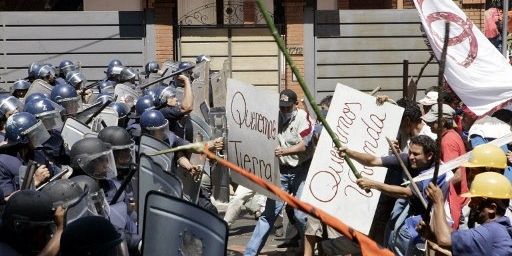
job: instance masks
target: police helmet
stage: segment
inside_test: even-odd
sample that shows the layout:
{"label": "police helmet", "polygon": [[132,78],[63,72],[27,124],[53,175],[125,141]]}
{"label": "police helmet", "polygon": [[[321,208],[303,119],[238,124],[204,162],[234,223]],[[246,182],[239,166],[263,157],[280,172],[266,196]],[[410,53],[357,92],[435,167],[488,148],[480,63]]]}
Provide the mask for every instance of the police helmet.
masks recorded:
{"label": "police helmet", "polygon": [[114,59],[110,61],[108,65],[108,67],[113,66],[123,66],[122,62],[121,61],[117,59]]}
{"label": "police helmet", "polygon": [[98,134],[98,138],[105,142],[110,144],[113,150],[117,168],[128,168],[129,166],[135,158],[135,144],[127,130],[121,127],[117,126],[112,126],[103,128]]}
{"label": "police helmet", "polygon": [[76,89],[72,86],[68,84],[58,84],[53,88],[51,92],[50,99],[65,108],[67,114],[75,114],[80,111],[81,107],[81,100],[77,93]]}
{"label": "police helmet", "polygon": [[28,69],[28,78],[36,79],[38,77],[39,69],[41,68],[41,64],[35,62],[31,64]]}
{"label": "police helmet", "polygon": [[156,106],[160,106],[161,104],[161,100],[160,102],[159,96],[161,92],[161,91],[166,87],[161,85],[157,85],[153,87],[144,91],[144,95],[148,95],[152,97],[154,105]]}
{"label": "police helmet", "polygon": [[140,124],[143,134],[148,134],[158,139],[163,140],[167,138],[167,134],[169,131],[169,122],[163,115],[160,111],[156,110],[148,110],[141,114],[140,120]]}
{"label": "police helmet", "polygon": [[[45,235],[49,236],[54,225],[54,212],[51,200],[46,192],[30,190],[23,190],[13,194],[7,202],[2,215],[2,225],[6,231],[8,231],[9,238],[15,241],[16,250],[24,255],[33,254],[33,252],[42,250],[44,248],[37,248],[35,244],[36,241],[32,241],[33,234],[36,230],[40,231],[44,231]],[[42,243],[36,243],[40,245]]]}
{"label": "police helmet", "polygon": [[13,92],[17,90],[28,90],[30,88],[31,84],[31,83],[25,80],[22,79],[15,82],[14,81],[12,88]]}
{"label": "police helmet", "polygon": [[110,66],[107,68],[106,75],[108,79],[119,80],[121,75],[122,69],[123,71],[123,66],[117,66],[113,65],[115,66]]}
{"label": "police helmet", "polygon": [[62,119],[60,113],[60,109],[58,109],[56,104],[50,100],[45,98],[36,100],[32,100],[30,104],[26,104],[24,110],[26,112],[33,114],[34,116],[42,121],[47,130],[53,130],[51,129],[60,130],[63,125]]}
{"label": "police helmet", "polygon": [[166,104],[168,98],[172,98],[176,97],[176,88],[174,85],[170,85],[161,90],[158,99],[159,97],[159,101],[163,104]]}
{"label": "police helmet", "polygon": [[22,110],[23,108],[23,103],[17,98],[13,96],[10,96],[6,97],[2,97],[0,100],[0,115],[4,116],[6,118],[15,113]]}
{"label": "police helmet", "polygon": [[131,81],[137,78],[138,75],[136,71],[129,67],[123,67],[120,73],[120,82],[126,82]]}
{"label": "police helmet", "polygon": [[210,61],[210,56],[202,54],[196,57],[196,64],[198,64],[206,61]]}
{"label": "police helmet", "polygon": [[104,81],[100,81],[99,85],[99,89],[100,93],[105,94],[114,94],[115,87],[116,83],[114,81],[106,80],[102,80]]}
{"label": "police helmet", "polygon": [[25,98],[25,102],[26,104],[34,100],[43,99],[43,98],[48,99],[48,96],[42,93],[33,93],[31,94]]}
{"label": "police helmet", "polygon": [[145,66],[145,74],[148,75],[152,73],[157,73],[160,68],[159,64],[155,61],[149,61]]}
{"label": "police helmet", "polygon": [[87,81],[83,73],[79,72],[81,71],[69,71],[66,76],[66,81],[70,84],[76,89],[79,89],[83,87]]}
{"label": "police helmet", "polygon": [[83,188],[79,186],[79,184],[71,180],[67,179],[62,179],[53,181],[44,187],[42,191],[47,193],[51,200],[54,207],[61,206],[68,209],[66,215],[67,223],[70,223],[83,216],[88,216],[89,213],[87,200],[83,198],[84,192]]}
{"label": "police helmet", "polygon": [[50,79],[55,78],[56,72],[55,68],[50,64],[44,64],[39,70],[37,76],[37,78],[41,79],[45,79],[50,78]]}
{"label": "police helmet", "polygon": [[72,146],[70,151],[71,167],[74,169],[81,170],[86,174],[96,179],[109,179],[117,177],[117,171],[115,165],[115,161],[111,145],[97,138],[85,138],[78,141]]}
{"label": "police helmet", "polygon": [[73,71],[77,70],[77,67],[72,61],[68,60],[62,60],[59,65],[60,75],[62,78],[66,78],[67,74],[71,71]]}
{"label": "police helmet", "polygon": [[95,179],[87,175],[78,175],[70,178],[73,182],[77,183],[84,191],[87,186],[88,194],[87,200],[91,206],[88,208],[92,215],[97,215],[102,216],[108,219],[109,211],[109,206],[103,190]]}
{"label": "police helmet", "polygon": [[119,102],[114,102],[112,103],[111,103],[110,107],[115,110],[118,114],[119,119],[120,118],[124,118],[128,116],[129,112],[128,108],[125,103]]}
{"label": "police helmet", "polygon": [[138,117],[144,112],[147,110],[150,110],[155,108],[154,102],[152,97],[149,95],[144,95],[146,96],[139,97],[135,105],[136,116]]}
{"label": "police helmet", "polygon": [[19,112],[14,114],[7,119],[6,126],[6,136],[8,143],[20,143],[25,144],[29,143],[35,148],[41,145],[49,139],[50,139],[50,135],[41,121],[37,119],[34,115],[27,112]]}
{"label": "police helmet", "polygon": [[99,256],[118,255],[117,253],[122,245],[123,240],[120,234],[109,220],[96,216],[90,216],[79,219],[68,225],[62,234],[60,242],[60,256],[78,256],[95,255]]}

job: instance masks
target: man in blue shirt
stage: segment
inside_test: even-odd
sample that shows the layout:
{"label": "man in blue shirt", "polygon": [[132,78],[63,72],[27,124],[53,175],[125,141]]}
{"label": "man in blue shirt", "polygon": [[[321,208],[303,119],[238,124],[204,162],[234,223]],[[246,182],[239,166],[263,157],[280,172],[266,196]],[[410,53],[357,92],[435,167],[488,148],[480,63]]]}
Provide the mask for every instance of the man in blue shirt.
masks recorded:
{"label": "man in blue shirt", "polygon": [[[465,230],[452,231],[446,220],[446,214],[444,210],[444,198],[440,188],[430,183],[425,193],[433,203],[433,211],[431,219],[431,225],[434,237],[432,239],[437,242],[439,246],[451,249],[453,255],[512,255],[512,227],[508,218],[503,216],[509,204],[509,200],[512,196],[512,186],[509,180],[501,174],[494,172],[486,172],[476,175],[471,185],[470,192],[461,195],[472,199],[468,206],[472,209],[470,214],[480,226]],[[419,228],[424,230],[426,227],[423,225]]]}
{"label": "man in blue shirt", "polygon": [[[415,195],[409,186],[405,187],[378,182],[365,177],[363,177],[357,180],[357,184],[363,189],[375,189],[385,194],[399,199],[395,203],[391,217],[387,225],[385,238],[387,245],[396,255],[410,255],[415,252],[418,235],[415,229],[420,220],[420,215],[425,214],[426,211],[420,200],[419,195]],[[421,135],[410,138],[409,153],[402,153],[400,157],[413,177],[417,176],[432,167],[434,160],[434,156],[438,149],[434,140],[426,135]],[[352,159],[366,166],[380,166],[385,167],[392,171],[401,169],[399,161],[395,155],[380,157],[342,147],[340,156],[348,155]],[[416,183],[424,199],[426,197],[425,190],[430,180],[422,181]],[[446,194],[448,188],[446,180],[446,175],[442,175],[437,179]]]}

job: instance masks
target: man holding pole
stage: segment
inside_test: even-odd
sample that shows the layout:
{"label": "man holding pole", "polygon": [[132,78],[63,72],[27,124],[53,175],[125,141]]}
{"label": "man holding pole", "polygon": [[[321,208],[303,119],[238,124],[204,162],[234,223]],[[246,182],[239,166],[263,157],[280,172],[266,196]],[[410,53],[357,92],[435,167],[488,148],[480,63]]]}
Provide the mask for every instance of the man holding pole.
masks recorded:
{"label": "man holding pole", "polygon": [[[279,158],[280,168],[280,180],[282,189],[294,195],[300,195],[304,184],[314,151],[310,141],[312,139],[314,122],[305,111],[297,108],[298,102],[296,93],[291,90],[287,89],[280,92],[280,105],[278,133],[279,146],[275,150],[275,156]],[[283,202],[267,198],[265,210],[260,217],[257,223],[251,238],[246,247],[244,255],[257,255],[263,247],[277,217],[284,206]],[[306,221],[306,214],[295,209],[294,214],[296,221],[297,228],[303,238]]]}
{"label": "man holding pole", "polygon": [[[387,242],[388,247],[397,255],[411,255],[415,248],[415,238],[417,235],[415,228],[420,219],[420,215],[424,214],[426,210],[426,206],[421,202],[425,200],[425,190],[430,180],[418,182],[417,185],[421,194],[421,198],[413,192],[413,188],[386,184],[363,177],[357,180],[357,184],[363,189],[375,189],[393,197],[400,198],[396,202],[393,211],[400,213],[388,222],[386,234]],[[408,153],[403,153],[399,155],[400,160],[395,155],[390,156],[380,157],[365,153],[359,152],[346,148],[341,148],[340,153],[342,156],[347,155],[352,159],[366,166],[380,166],[389,168],[389,170],[401,170],[400,161],[401,160],[413,177],[418,175],[432,167],[434,163],[434,155],[438,149],[434,140],[424,134],[411,138]],[[446,192],[448,188],[445,181],[446,175],[438,177],[438,183]]]}

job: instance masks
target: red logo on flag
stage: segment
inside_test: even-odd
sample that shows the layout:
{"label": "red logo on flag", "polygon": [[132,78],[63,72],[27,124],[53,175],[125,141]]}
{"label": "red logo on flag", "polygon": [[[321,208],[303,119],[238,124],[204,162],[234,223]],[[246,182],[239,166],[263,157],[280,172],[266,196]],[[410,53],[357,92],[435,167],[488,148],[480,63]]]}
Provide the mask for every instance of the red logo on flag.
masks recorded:
{"label": "red logo on flag", "polygon": [[442,48],[441,42],[443,42],[443,38],[437,33],[432,28],[432,23],[436,21],[442,20],[450,22],[458,26],[463,30],[460,34],[454,37],[450,37],[448,41],[448,46],[454,46],[463,43],[466,39],[469,40],[469,51],[466,57],[463,61],[457,61],[452,55],[451,57],[456,60],[458,64],[467,68],[471,65],[477,56],[478,52],[478,44],[477,39],[472,30],[473,26],[472,22],[469,19],[465,20],[459,16],[453,13],[449,12],[435,12],[430,14],[426,17],[426,21],[433,36],[439,40],[434,40],[438,47]]}

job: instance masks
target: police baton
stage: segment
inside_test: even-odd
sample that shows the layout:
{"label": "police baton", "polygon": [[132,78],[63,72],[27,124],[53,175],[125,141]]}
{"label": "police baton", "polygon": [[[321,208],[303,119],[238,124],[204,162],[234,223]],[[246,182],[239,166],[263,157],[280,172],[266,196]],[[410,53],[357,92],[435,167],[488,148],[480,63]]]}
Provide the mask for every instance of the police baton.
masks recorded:
{"label": "police baton", "polygon": [[181,70],[179,70],[168,75],[164,77],[162,77],[148,83],[139,86],[140,89],[144,89],[152,85],[163,81],[171,77],[176,76],[182,73],[193,69],[194,67],[195,69],[195,65],[191,66]]}
{"label": "police baton", "polygon": [[134,164],[130,164],[130,171],[123,181],[121,185],[114,196],[113,197],[109,204],[109,205],[113,205],[117,202],[119,198],[126,188],[129,183],[130,183],[133,177],[138,169],[138,165]]}

